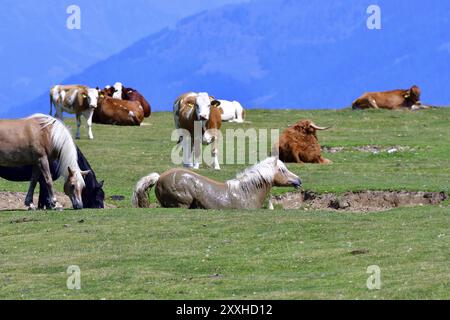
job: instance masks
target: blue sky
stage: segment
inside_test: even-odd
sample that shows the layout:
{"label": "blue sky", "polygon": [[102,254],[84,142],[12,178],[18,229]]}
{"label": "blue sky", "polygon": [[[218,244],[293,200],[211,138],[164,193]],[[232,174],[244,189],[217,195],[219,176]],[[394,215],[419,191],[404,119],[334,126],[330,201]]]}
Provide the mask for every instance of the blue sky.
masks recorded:
{"label": "blue sky", "polygon": [[[450,1],[394,0],[255,0],[251,1],[235,0],[70,0],[3,0],[0,12],[0,116],[15,117],[37,112],[48,112],[48,90],[51,85],[62,83],[80,83],[92,86],[102,86],[120,81],[141,91],[157,110],[169,110],[174,97],[185,91],[207,91],[222,98],[241,101],[246,107],[279,108],[339,108],[347,106],[363,92],[406,88],[416,84],[422,88],[424,102],[437,105],[449,105],[450,59]],[[382,11],[382,29],[373,31],[366,27],[367,6],[378,3]],[[67,30],[66,25],[66,8],[75,2],[81,9],[81,30]]]}
{"label": "blue sky", "polygon": [[[153,0],[40,0],[1,0],[2,8],[0,12],[0,66],[0,116],[8,108],[20,105],[36,97],[52,84],[57,83],[73,74],[79,73],[94,63],[104,59],[131,45],[138,40],[165,27],[173,27],[180,19],[199,12],[219,7],[227,4],[245,2],[241,0],[171,0],[167,1]],[[81,7],[81,30],[67,30],[66,21],[69,16],[65,11],[72,3]]]}

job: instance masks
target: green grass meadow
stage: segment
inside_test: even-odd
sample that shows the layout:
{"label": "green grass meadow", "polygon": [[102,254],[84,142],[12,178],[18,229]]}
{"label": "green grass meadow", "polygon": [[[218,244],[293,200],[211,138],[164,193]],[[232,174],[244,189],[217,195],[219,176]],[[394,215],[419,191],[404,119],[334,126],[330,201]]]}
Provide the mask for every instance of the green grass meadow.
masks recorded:
{"label": "green grass meadow", "polygon": [[[0,212],[0,299],[450,299],[450,204],[448,200],[440,205],[397,209],[375,213],[351,213],[295,210],[219,211],[169,209],[131,209],[130,197],[134,186],[142,176],[174,167],[171,161],[173,120],[171,113],[154,113],[142,127],[121,127],[93,125],[94,141],[88,141],[85,124],[82,128],[82,140],[77,142],[100,180],[104,180],[108,203],[117,209],[32,213],[24,211]],[[232,128],[282,129],[300,119],[312,119],[317,125],[334,127],[318,134],[321,146],[346,147],[343,152],[323,155],[333,161],[333,165],[289,164],[288,168],[302,178],[305,190],[341,193],[348,191],[373,190],[443,191],[450,194],[450,107],[416,112],[329,110],[248,110],[249,124],[224,124],[222,132]],[[232,178],[249,165],[224,164],[219,172],[203,166],[199,173],[221,181]],[[366,267],[377,264],[381,270],[381,290],[368,290]],[[66,270],[72,264],[81,268],[81,290],[68,290]],[[353,151],[352,146],[408,147],[407,151],[390,154]],[[0,191],[26,191],[29,183],[14,183],[0,180]],[[292,188],[274,188],[272,195],[287,192]],[[110,201],[112,195],[125,195],[125,201]],[[31,218],[29,222],[15,223],[11,221],[24,217]],[[69,118],[66,123],[74,130],[75,121]],[[59,180],[56,184],[57,191],[63,191]]]}

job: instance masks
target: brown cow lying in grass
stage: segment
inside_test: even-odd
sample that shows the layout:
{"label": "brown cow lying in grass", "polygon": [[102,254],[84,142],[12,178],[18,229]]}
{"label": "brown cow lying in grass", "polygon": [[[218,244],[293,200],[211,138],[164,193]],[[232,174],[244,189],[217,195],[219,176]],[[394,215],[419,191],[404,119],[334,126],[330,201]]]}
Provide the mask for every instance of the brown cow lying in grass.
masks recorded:
{"label": "brown cow lying in grass", "polygon": [[104,90],[107,95],[114,98],[129,101],[139,101],[144,111],[144,115],[146,118],[151,116],[151,106],[149,102],[145,98],[145,97],[136,90],[132,88],[123,87],[122,83],[118,82],[113,86],[107,86]]}
{"label": "brown cow lying in grass", "polygon": [[367,109],[371,108],[376,109],[388,109],[392,110],[397,109],[409,109],[411,110],[424,109],[428,107],[423,106],[420,100],[421,91],[420,88],[414,85],[410,89],[404,90],[397,90],[382,92],[371,92],[363,94],[362,96],[353,102],[352,107],[354,109]]}
{"label": "brown cow lying in grass", "polygon": [[93,118],[94,123],[128,126],[140,126],[140,125],[144,119],[144,112],[140,103],[136,101],[126,101],[109,97],[105,90],[99,91],[98,106],[95,110]]}
{"label": "brown cow lying in grass", "polygon": [[282,134],[279,139],[279,142],[274,145],[273,153],[275,154],[278,152],[280,160],[286,163],[312,163],[329,164],[333,162],[321,156],[321,148],[316,133],[317,130],[326,130],[330,128],[319,127],[309,120],[303,120],[298,122],[294,125],[287,128]]}

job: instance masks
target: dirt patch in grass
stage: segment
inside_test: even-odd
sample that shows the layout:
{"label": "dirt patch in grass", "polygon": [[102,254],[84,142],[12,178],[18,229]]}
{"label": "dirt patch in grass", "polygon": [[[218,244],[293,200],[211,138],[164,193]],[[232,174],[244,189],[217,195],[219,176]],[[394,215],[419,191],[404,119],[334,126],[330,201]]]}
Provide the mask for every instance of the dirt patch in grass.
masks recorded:
{"label": "dirt patch in grass", "polygon": [[396,191],[372,191],[348,192],[344,194],[338,195],[331,193],[319,194],[309,191],[286,193],[284,195],[272,197],[272,202],[275,206],[278,205],[286,209],[323,210],[343,211],[352,212],[372,212],[383,211],[399,207],[434,205],[440,204],[448,198],[447,194],[443,192],[418,192]]}
{"label": "dirt patch in grass", "polygon": [[345,147],[333,147],[323,146],[322,149],[323,152],[332,153],[332,154],[347,151],[351,151],[371,153],[376,154],[386,152],[390,154],[400,152],[412,152],[416,150],[408,146],[400,146],[384,147],[373,145],[366,145],[368,146]]}
{"label": "dirt patch in grass", "polygon": [[[13,210],[27,210],[28,208],[24,205],[24,201],[27,193],[19,192],[0,192],[0,211]],[[56,197],[59,204],[60,204],[65,208],[71,208],[72,206],[70,199],[63,193],[56,193]],[[38,201],[38,194],[36,191],[33,202],[37,207]]]}
{"label": "dirt patch in grass", "polygon": [[[19,192],[0,192],[0,211],[28,210],[28,208],[24,205],[24,201],[27,193]],[[57,191],[56,197],[59,204],[61,204],[64,209],[72,209],[72,204],[69,198],[63,193]],[[35,194],[33,203],[37,206],[38,202],[38,191]],[[105,203],[105,208],[110,209],[116,208],[116,206],[110,205]]]}

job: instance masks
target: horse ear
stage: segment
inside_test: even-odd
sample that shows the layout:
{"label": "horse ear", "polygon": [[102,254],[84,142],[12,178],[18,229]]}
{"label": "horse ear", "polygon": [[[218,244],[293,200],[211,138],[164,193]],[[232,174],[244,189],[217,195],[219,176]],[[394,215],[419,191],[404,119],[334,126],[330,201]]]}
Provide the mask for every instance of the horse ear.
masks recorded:
{"label": "horse ear", "polygon": [[91,171],[92,170],[85,170],[87,171],[82,171],[80,172],[83,177],[87,176]]}
{"label": "horse ear", "polygon": [[213,100],[211,103],[211,104],[213,107],[217,107],[220,106],[221,102],[220,104],[220,101],[216,100]]}
{"label": "horse ear", "polygon": [[70,168],[70,165],[68,168],[69,177],[72,177],[74,174],[73,170]]}
{"label": "horse ear", "polygon": [[104,185],[104,183],[105,181],[103,180],[99,182],[99,185],[102,189]]}

